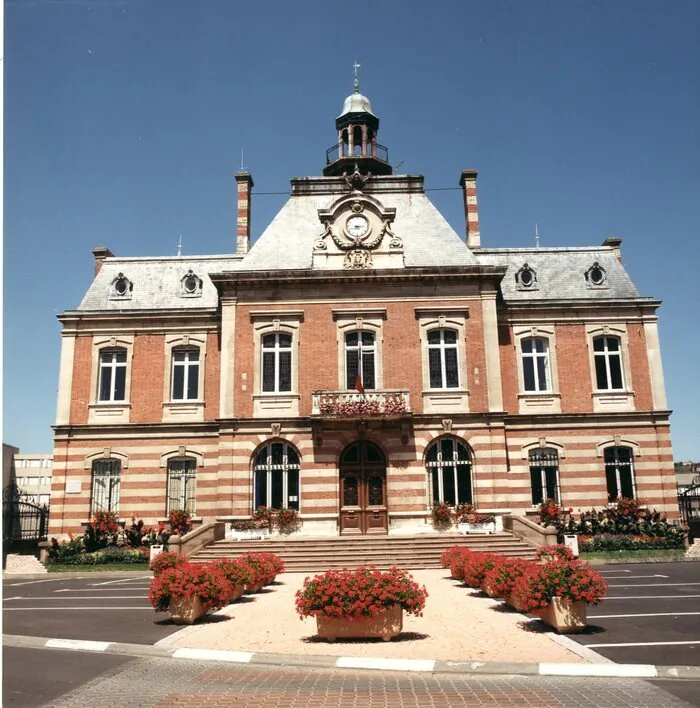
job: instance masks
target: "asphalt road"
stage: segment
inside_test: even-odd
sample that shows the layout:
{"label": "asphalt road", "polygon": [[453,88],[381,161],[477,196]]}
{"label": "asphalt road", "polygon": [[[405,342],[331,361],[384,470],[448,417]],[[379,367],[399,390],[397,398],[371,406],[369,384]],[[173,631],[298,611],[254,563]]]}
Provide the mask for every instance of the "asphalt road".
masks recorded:
{"label": "asphalt road", "polygon": [[601,605],[588,607],[589,627],[581,634],[568,636],[617,663],[639,663],[659,665],[700,665],[700,562],[660,563],[608,565],[598,569],[608,581],[608,593]]}
{"label": "asphalt road", "polygon": [[31,578],[5,580],[3,584],[3,633],[53,638],[98,640],[144,644],[152,644],[180,629],[169,620],[168,613],[156,614],[148,601],[148,590],[151,574],[120,573],[116,574],[89,573],[78,577],[54,575]]}

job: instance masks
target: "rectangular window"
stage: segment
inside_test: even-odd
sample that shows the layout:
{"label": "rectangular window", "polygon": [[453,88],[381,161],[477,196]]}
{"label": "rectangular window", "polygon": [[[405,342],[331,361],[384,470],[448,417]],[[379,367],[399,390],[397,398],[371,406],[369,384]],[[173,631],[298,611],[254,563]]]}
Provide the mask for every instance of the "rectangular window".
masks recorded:
{"label": "rectangular window", "polygon": [[620,340],[618,337],[603,336],[593,339],[595,369],[596,375],[596,385],[598,390],[624,390]]}
{"label": "rectangular window", "polygon": [[427,335],[428,347],[428,360],[430,388],[434,389],[455,388],[459,387],[457,332],[453,330],[446,330],[438,329],[429,331]]}
{"label": "rectangular window", "polygon": [[533,506],[537,506],[547,499],[552,499],[559,504],[558,461],[558,455],[556,450],[548,448],[540,448],[530,451],[529,455],[532,501]]}
{"label": "rectangular window", "polygon": [[632,460],[632,448],[626,447],[611,447],[605,449],[604,453],[606,480],[608,496],[609,502],[614,502],[618,497],[635,498],[634,478]]}
{"label": "rectangular window", "polygon": [[99,393],[98,397],[100,401],[108,402],[115,401],[124,401],[126,388],[126,361],[127,355],[125,350],[101,351],[99,362]]}
{"label": "rectangular window", "polygon": [[349,332],[345,337],[346,383],[346,389],[355,389],[358,373],[361,379],[363,388],[372,389],[376,388],[375,365],[375,338],[372,332]]}
{"label": "rectangular window", "polygon": [[92,495],[91,514],[99,511],[110,512],[118,512],[120,483],[121,464],[119,460],[113,459],[100,459],[93,462],[92,469]]}
{"label": "rectangular window", "polygon": [[192,458],[171,458],[168,462],[168,513],[175,510],[188,512],[193,516],[195,512],[196,496],[196,460]]}
{"label": "rectangular window", "polygon": [[547,339],[536,337],[538,338],[526,338],[521,341],[523,376],[524,389],[528,392],[547,392],[551,390],[551,385],[549,373],[549,343]]}
{"label": "rectangular window", "polygon": [[194,348],[190,349],[177,349],[173,351],[172,392],[172,400],[197,400],[199,392],[199,349]]}
{"label": "rectangular window", "polygon": [[280,333],[264,335],[262,341],[262,391],[271,393],[292,391],[292,339],[291,335]]}

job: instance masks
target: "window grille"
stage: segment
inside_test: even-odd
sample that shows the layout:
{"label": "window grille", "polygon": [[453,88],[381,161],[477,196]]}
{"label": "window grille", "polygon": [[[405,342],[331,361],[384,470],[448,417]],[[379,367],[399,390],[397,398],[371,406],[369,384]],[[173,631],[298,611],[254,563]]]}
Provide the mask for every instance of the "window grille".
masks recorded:
{"label": "window grille", "polygon": [[529,451],[529,462],[532,497],[532,505],[537,506],[547,499],[551,499],[558,503],[560,502],[558,453],[555,449],[547,448],[540,448]]}
{"label": "window grille", "polygon": [[472,503],[472,491],[471,478],[472,464],[470,452],[465,445],[453,438],[442,438],[431,444],[426,453],[426,467],[431,479],[432,496],[433,502],[444,502],[454,505],[462,502]]}
{"label": "window grille", "polygon": [[92,495],[91,514],[98,512],[118,512],[121,471],[121,464],[119,460],[110,458],[95,460],[92,466]]}
{"label": "window grille", "polygon": [[253,475],[254,479],[254,508],[261,506],[276,508],[288,507],[299,510],[300,506],[300,459],[298,454],[292,446],[283,442],[271,442],[266,444],[260,449],[255,458]]}
{"label": "window grille", "polygon": [[168,463],[168,497],[167,512],[176,511],[186,511],[194,516],[196,508],[196,459],[187,458],[169,458]]}
{"label": "window grille", "polygon": [[635,487],[632,448],[628,447],[610,447],[605,449],[604,456],[608,501],[613,502],[619,497],[635,499]]}

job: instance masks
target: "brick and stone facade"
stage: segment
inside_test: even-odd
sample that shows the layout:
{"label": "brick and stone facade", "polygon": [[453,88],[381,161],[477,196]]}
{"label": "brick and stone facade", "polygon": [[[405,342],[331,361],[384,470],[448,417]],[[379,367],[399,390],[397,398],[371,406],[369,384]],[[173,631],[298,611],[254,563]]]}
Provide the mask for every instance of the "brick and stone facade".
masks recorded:
{"label": "brick and stone facade", "polygon": [[503,249],[481,247],[476,194],[476,170],[461,173],[467,241],[461,240],[426,197],[421,176],[393,174],[376,141],[377,120],[364,97],[345,102],[352,114],[340,123],[374,136],[362,142],[360,166],[348,175],[342,129],[336,162],[326,167],[325,176],[292,179],[291,199],[250,248],[252,176],[237,173],[238,221],[232,255],[204,257],[120,258],[105,248],[95,249],[95,277],[80,306],[59,316],[63,326],[53,471],[51,536],[76,532],[96,508],[112,508],[125,520],[135,516],[152,524],[183,505],[204,521],[249,517],[258,502],[299,508],[303,534],[431,532],[430,509],[433,501],[471,501],[482,511],[528,513],[539,498],[552,496],[573,509],[600,507],[619,494],[632,495],[673,518],[677,516],[676,489],[656,315],[659,301],[641,296],[621,264],[619,239],[609,239],[600,247]]}

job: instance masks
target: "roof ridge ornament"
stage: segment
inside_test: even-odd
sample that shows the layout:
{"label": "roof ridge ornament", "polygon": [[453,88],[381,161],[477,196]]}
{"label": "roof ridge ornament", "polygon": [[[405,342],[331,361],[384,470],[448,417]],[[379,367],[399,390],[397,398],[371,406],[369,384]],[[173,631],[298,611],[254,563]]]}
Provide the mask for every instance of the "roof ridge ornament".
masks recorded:
{"label": "roof ridge ornament", "polygon": [[353,84],[355,93],[359,93],[359,85],[358,70],[362,66],[355,61],[353,64],[354,74],[354,79]]}
{"label": "roof ridge ornament", "polygon": [[372,174],[369,170],[366,175],[361,174],[358,163],[356,161],[354,167],[354,172],[349,176],[346,171],[342,175],[348,185],[357,192],[362,192],[365,185],[372,175]]}

